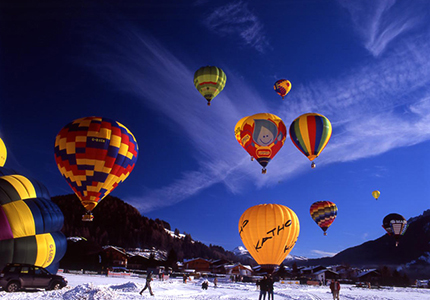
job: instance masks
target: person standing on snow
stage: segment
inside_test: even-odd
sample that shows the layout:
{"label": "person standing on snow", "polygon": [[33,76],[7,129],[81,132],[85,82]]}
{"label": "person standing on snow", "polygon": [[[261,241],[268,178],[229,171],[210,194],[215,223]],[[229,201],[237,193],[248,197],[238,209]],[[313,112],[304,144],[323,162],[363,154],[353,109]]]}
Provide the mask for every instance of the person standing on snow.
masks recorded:
{"label": "person standing on snow", "polygon": [[265,300],[267,291],[268,289],[268,279],[266,275],[262,279],[259,284],[260,288],[260,291],[259,300]]}
{"label": "person standing on snow", "polygon": [[335,280],[333,280],[330,285],[330,288],[333,295],[333,299],[336,300],[336,299],[339,300],[339,297],[340,285],[339,281]]}
{"label": "person standing on snow", "polygon": [[145,287],[141,290],[139,294],[142,295],[142,294],[146,289],[147,287],[149,291],[151,296],[155,296],[154,295],[152,291],[151,285],[150,284],[152,280],[152,271],[150,271],[146,278],[146,283]]}
{"label": "person standing on snow", "polygon": [[269,276],[268,274],[267,283],[267,288],[268,300],[274,300],[274,281],[270,274]]}

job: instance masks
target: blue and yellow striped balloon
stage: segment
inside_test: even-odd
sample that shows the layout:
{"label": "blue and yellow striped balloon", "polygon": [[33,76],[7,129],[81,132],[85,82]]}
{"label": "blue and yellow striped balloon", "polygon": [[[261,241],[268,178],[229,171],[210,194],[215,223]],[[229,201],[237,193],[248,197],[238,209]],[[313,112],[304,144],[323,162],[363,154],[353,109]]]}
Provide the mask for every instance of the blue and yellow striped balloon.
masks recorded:
{"label": "blue and yellow striped balloon", "polygon": [[313,203],[310,208],[310,213],[312,218],[323,231],[325,236],[326,235],[327,235],[326,231],[331,225],[335,219],[337,215],[338,210],[336,205],[332,202],[328,201],[318,201],[314,203]]}
{"label": "blue and yellow striped balloon", "polygon": [[[311,161],[318,157],[329,141],[332,133],[332,129],[330,121],[325,116],[315,113],[308,113],[300,116],[293,121],[289,129],[290,137],[294,145]],[[316,166],[313,162],[312,167]]]}
{"label": "blue and yellow striped balloon", "polygon": [[51,201],[48,191],[44,186],[35,180],[31,180],[21,175],[7,175],[0,178],[0,268],[8,263],[25,263],[32,264],[43,267],[47,267],[53,264],[58,263],[65,253],[67,245],[66,237],[59,231],[63,228],[64,217],[61,211],[56,204]]}

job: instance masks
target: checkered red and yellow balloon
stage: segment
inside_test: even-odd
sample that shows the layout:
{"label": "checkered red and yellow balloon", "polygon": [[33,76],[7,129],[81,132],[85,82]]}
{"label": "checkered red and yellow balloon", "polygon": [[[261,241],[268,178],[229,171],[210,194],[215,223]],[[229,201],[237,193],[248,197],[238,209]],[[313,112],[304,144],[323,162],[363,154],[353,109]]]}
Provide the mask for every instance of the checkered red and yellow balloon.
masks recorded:
{"label": "checkered red and yellow balloon", "polygon": [[90,212],[99,202],[122,182],[127,178],[135,166],[138,155],[138,147],[136,139],[130,131],[123,125],[118,122],[106,118],[98,117],[85,117],[74,121],[66,125],[58,134],[55,141],[55,159],[60,172],[81,201],[82,205]]}

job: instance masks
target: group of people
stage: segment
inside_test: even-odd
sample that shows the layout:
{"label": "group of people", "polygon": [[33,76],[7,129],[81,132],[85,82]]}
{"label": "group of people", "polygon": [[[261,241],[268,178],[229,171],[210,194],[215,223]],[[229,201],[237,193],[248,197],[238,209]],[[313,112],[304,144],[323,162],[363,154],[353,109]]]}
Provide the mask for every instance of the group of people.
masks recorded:
{"label": "group of people", "polygon": [[274,298],[274,282],[272,277],[270,276],[272,275],[265,275],[262,280],[257,281],[257,288],[259,285],[260,291],[259,300],[265,300],[266,296],[266,293],[268,296],[268,300],[273,300]]}

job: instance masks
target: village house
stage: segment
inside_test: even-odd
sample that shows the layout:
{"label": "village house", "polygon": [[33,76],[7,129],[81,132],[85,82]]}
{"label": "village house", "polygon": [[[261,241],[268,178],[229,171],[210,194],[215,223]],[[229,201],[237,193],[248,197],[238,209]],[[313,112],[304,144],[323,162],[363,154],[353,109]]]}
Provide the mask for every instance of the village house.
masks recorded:
{"label": "village house", "polygon": [[251,267],[250,266],[246,266],[239,263],[238,264],[230,265],[225,265],[226,274],[228,275],[232,275],[247,276],[252,276],[253,272]]}
{"label": "village house", "polygon": [[194,272],[199,272],[201,273],[206,272],[206,273],[210,272],[210,269],[211,263],[209,260],[201,258],[196,258],[192,259],[184,259],[183,264],[183,269],[192,270],[194,270]]}
{"label": "village house", "polygon": [[111,246],[105,246],[101,252],[101,256],[103,264],[106,268],[119,267],[123,267],[127,268],[128,262],[128,256],[125,250],[119,247]]}

